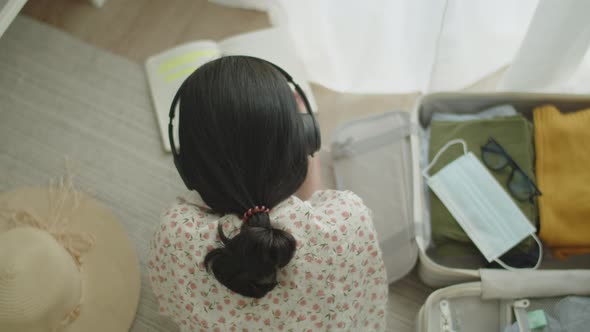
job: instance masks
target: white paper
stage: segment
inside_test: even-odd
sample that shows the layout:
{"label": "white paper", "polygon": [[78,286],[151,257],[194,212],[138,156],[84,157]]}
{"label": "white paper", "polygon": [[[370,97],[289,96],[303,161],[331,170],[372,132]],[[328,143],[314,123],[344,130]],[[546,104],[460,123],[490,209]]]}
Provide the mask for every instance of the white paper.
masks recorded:
{"label": "white paper", "polygon": [[[185,44],[146,59],[146,69],[150,90],[156,113],[158,124],[160,128],[164,149],[169,152],[171,151],[168,134],[169,112],[172,100],[176,92],[184,80],[197,68],[207,62],[219,57],[221,53],[215,42],[209,41],[202,41]],[[174,122],[174,127],[178,129],[178,116],[176,116]],[[178,145],[178,135],[176,130],[174,140]]]}
{"label": "white paper", "polygon": [[[146,62],[146,72],[164,148],[167,152],[171,151],[168,134],[169,113],[172,100],[175,94],[182,83],[193,71],[205,63],[224,55],[246,55],[258,57],[276,64],[288,72],[304,91],[309,101],[313,111],[317,111],[317,105],[306,77],[305,71],[295,52],[285,31],[280,28],[270,28],[232,37],[218,43],[211,41],[200,41],[184,44],[151,57]],[[175,130],[174,134],[175,142],[178,147],[178,117],[176,116],[173,123]]]}

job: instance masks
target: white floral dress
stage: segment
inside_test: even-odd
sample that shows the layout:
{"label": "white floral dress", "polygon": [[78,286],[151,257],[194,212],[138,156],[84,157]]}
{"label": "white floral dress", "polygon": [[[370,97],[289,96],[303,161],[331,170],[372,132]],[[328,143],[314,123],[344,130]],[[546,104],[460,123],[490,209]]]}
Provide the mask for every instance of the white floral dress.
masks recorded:
{"label": "white floral dress", "polygon": [[289,231],[297,241],[297,249],[293,259],[278,275],[278,285],[262,299],[255,299],[242,296],[226,288],[205,270],[203,260],[208,251],[221,244],[216,227],[221,222],[226,235],[235,236],[243,221],[235,215],[222,216],[209,213],[198,194],[193,192],[181,197],[163,214],[161,222],[150,244],[149,267],[151,284],[160,304],[160,313],[169,316],[185,331],[385,331],[385,309],[388,296],[388,289],[384,267],[371,214],[360,198],[350,191],[317,191],[309,201],[302,201],[294,196],[275,207],[270,213],[272,226]]}

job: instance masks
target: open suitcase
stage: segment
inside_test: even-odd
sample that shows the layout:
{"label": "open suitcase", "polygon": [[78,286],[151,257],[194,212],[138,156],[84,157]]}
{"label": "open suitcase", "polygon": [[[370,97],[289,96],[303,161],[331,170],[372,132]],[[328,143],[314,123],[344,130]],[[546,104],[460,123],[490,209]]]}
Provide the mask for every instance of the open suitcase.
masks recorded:
{"label": "open suitcase", "polygon": [[[426,193],[421,172],[420,154],[424,146],[420,132],[429,125],[433,113],[474,113],[496,105],[509,104],[530,120],[533,108],[545,104],[553,104],[563,112],[590,108],[590,96],[517,93],[439,93],[424,96],[412,112],[394,111],[350,122],[338,128],[333,136],[331,144],[335,183],[338,189],[348,189],[358,194],[373,211],[375,225],[379,236],[389,282],[393,282],[403,277],[417,264],[420,278],[427,284],[434,287],[453,286],[436,291],[428,298],[417,319],[417,331],[503,331],[505,326],[516,320],[519,305],[527,304],[530,310],[558,301],[557,297],[569,295],[590,295],[590,255],[583,255],[563,261],[545,258],[539,270],[524,272],[515,272],[481,269],[468,259],[454,262],[437,258],[429,250],[430,235],[428,211],[425,207]],[[530,278],[537,281],[530,286]],[[520,298],[528,301],[515,303]],[[525,318],[521,315],[519,323]],[[503,287],[509,283],[512,287]]]}

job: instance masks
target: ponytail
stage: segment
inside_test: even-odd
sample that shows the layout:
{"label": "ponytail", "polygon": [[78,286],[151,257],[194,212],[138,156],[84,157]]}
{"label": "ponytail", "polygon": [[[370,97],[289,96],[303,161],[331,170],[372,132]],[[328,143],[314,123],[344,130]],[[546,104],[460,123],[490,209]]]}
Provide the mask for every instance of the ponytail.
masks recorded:
{"label": "ponytail", "polygon": [[240,233],[230,239],[224,235],[221,223],[218,227],[218,232],[224,247],[217,248],[211,251],[206,255],[204,263],[207,270],[211,270],[218,281],[231,290],[242,295],[255,298],[262,298],[277,285],[277,270],[287,265],[292,258],[296,248],[296,241],[292,235],[285,231],[271,226],[268,213],[257,213],[252,216],[242,225]]}

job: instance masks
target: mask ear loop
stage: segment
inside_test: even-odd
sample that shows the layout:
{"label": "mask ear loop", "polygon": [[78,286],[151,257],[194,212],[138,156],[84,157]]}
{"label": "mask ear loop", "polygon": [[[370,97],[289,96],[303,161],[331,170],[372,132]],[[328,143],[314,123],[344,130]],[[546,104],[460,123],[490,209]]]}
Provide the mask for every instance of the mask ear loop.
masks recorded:
{"label": "mask ear loop", "polygon": [[543,255],[543,247],[540,240],[539,239],[536,234],[532,233],[531,235],[537,243],[539,247],[539,255],[538,260],[535,266],[531,268],[519,268],[511,267],[506,264],[502,261],[499,258],[495,260],[499,265],[505,269],[510,271],[529,270],[534,270],[538,269],[541,263]]}
{"label": "mask ear loop", "polygon": [[428,171],[432,168],[442,154],[444,152],[451,146],[455,144],[462,144],[464,154],[467,154],[467,144],[465,140],[461,139],[453,139],[445,144],[437,153],[433,159],[425,168],[422,172],[422,174],[425,178],[429,179]]}

